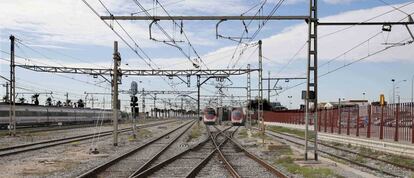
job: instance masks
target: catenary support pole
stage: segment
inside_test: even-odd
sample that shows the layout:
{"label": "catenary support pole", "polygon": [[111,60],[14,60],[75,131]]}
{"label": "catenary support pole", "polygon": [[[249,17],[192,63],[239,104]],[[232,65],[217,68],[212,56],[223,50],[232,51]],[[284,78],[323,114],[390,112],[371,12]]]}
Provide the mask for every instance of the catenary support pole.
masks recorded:
{"label": "catenary support pole", "polygon": [[259,87],[258,85],[259,89],[258,108],[258,118],[261,123],[261,127],[262,137],[263,135],[262,143],[264,143],[265,126],[264,122],[263,113],[263,74],[262,57],[262,42],[260,39],[258,43],[259,51]]}
{"label": "catenary support pole", "polygon": [[118,145],[118,104],[119,106],[118,99],[118,71],[119,73],[118,67],[120,63],[121,59],[120,55],[118,51],[118,43],[116,40],[114,43],[114,52],[113,57],[114,63],[113,74],[112,85],[113,95],[112,100],[113,120],[113,145],[116,146]]}
{"label": "catenary support pole", "polygon": [[11,46],[10,47],[10,99],[9,101],[10,107],[9,116],[10,114],[9,123],[9,135],[15,136],[16,134],[16,120],[15,101],[16,103],[15,84],[15,38],[12,34],[10,37]]}
{"label": "catenary support pole", "polygon": [[201,88],[200,79],[200,75],[197,75],[197,90],[198,88],[197,93],[197,117],[200,121],[201,120],[200,105],[200,86]]}

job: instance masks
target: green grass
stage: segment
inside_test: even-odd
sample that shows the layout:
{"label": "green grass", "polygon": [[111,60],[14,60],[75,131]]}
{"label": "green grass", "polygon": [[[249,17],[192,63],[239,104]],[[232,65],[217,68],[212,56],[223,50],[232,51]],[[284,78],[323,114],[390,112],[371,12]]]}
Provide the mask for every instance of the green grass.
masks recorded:
{"label": "green grass", "polygon": [[414,167],[414,159],[405,157],[403,156],[388,154],[385,157],[385,159],[394,163],[398,163],[398,164],[407,166],[412,167]]}
{"label": "green grass", "polygon": [[284,146],[286,147],[279,147],[277,151],[279,153],[277,154],[284,155],[293,155],[293,151],[292,150],[289,146]]}
{"label": "green grass", "polygon": [[265,135],[264,136],[261,132],[257,131],[259,132],[252,133],[252,137],[257,138],[263,139],[266,140],[270,140],[271,138],[269,136]]}
{"label": "green grass", "polygon": [[240,131],[239,130],[238,134],[240,138],[247,138],[248,136],[247,130],[245,129],[244,129]]}
{"label": "green grass", "polygon": [[357,156],[354,158],[353,157],[353,161],[355,161],[361,163],[366,163],[367,162],[364,157],[363,157],[359,155]]}
{"label": "green grass", "polygon": [[[297,129],[293,129],[285,127],[277,126],[268,126],[267,129],[271,131],[276,132],[286,133],[294,135],[301,137],[305,137],[305,131]],[[313,139],[314,137],[314,132],[312,131],[309,132],[309,137],[307,138]]]}
{"label": "green grass", "polygon": [[202,130],[200,125],[199,124],[195,124],[197,125],[194,125],[191,129],[190,133],[188,137],[187,142],[191,142],[190,141],[199,137],[202,135]]}
{"label": "green grass", "polygon": [[137,132],[137,136],[140,137],[152,137],[152,132],[146,129],[138,129]]}
{"label": "green grass", "polygon": [[330,169],[326,168],[320,168],[304,167],[300,166],[294,162],[293,158],[289,157],[284,157],[286,158],[281,158],[277,159],[274,163],[283,167],[290,173],[298,175],[302,175],[305,178],[328,178],[335,177],[339,178],[343,176],[341,176],[336,174]]}

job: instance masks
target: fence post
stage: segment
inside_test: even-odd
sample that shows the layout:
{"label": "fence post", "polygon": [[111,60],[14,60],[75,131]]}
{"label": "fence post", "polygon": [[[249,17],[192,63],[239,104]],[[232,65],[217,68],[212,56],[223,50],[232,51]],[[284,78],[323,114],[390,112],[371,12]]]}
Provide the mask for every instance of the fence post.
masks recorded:
{"label": "fence post", "polygon": [[338,114],[338,134],[341,134],[341,109],[339,105]]}
{"label": "fence post", "polygon": [[381,106],[381,111],[380,126],[380,139],[383,139],[383,135],[385,135],[383,133],[384,119],[383,120],[384,112],[384,106]]}
{"label": "fence post", "polygon": [[396,106],[395,113],[396,111],[395,116],[396,116],[395,119],[396,121],[395,126],[395,130],[394,141],[398,141],[399,139],[399,115],[400,107],[400,103],[397,103]]}
{"label": "fence post", "polygon": [[330,118],[331,132],[332,134],[334,131],[334,121],[335,119],[333,118],[337,118],[333,115],[336,113],[332,110],[330,113],[331,116],[332,114],[331,120]]}
{"label": "fence post", "polygon": [[360,110],[360,108],[361,107],[357,106],[357,111],[356,126],[356,135],[358,138],[359,134],[359,130],[360,116],[360,112],[359,114]]}
{"label": "fence post", "polygon": [[[323,111],[321,108],[321,111],[320,109],[318,113],[317,111],[318,125],[318,130],[320,133],[321,129],[321,125],[322,111]],[[319,116],[321,117],[318,117]]]}
{"label": "fence post", "polygon": [[367,106],[368,112],[367,110],[368,114],[368,119],[367,134],[367,138],[370,138],[371,136],[371,119],[372,121],[371,116],[371,110],[372,106],[370,104]]}
{"label": "fence post", "polygon": [[411,131],[411,140],[414,145],[414,119],[413,115],[414,117],[413,112],[413,105],[414,103],[411,103],[410,106],[410,112],[411,120],[412,124],[411,122],[412,126]]}
{"label": "fence post", "polygon": [[350,135],[350,115],[351,111],[349,107],[348,109],[348,113],[347,124],[347,135]]}
{"label": "fence post", "polygon": [[327,109],[323,110],[326,111],[324,113],[325,117],[324,122],[324,131],[326,134],[327,130],[327,126],[328,114],[327,116],[328,110]]}

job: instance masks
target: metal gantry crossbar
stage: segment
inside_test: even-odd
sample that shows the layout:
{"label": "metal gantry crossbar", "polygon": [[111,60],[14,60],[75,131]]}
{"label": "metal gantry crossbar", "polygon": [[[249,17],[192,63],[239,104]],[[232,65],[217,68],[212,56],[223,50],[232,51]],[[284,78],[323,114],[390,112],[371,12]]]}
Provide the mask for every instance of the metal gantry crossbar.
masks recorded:
{"label": "metal gantry crossbar", "polygon": [[[123,69],[119,69],[120,75],[137,76],[168,76],[166,77],[173,76],[194,76],[198,75],[203,76],[216,76],[220,75],[221,76],[242,75],[251,72],[257,71],[260,69],[214,69],[198,70],[194,69],[184,70],[171,70],[167,69],[153,70],[143,70]],[[38,72],[61,73],[81,74],[96,75],[113,75],[113,69],[82,68],[76,67],[60,67],[52,66],[30,65],[14,65],[18,67]]]}

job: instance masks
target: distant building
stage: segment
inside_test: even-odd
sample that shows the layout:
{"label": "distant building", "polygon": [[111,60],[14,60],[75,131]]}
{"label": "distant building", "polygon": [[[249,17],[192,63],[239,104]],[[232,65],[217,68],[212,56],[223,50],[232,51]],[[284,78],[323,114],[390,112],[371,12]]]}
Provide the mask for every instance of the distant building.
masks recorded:
{"label": "distant building", "polygon": [[349,100],[347,101],[335,102],[325,102],[327,103],[322,102],[318,104],[318,108],[321,109],[334,109],[339,107],[339,103],[341,106],[342,107],[346,107],[359,106],[367,106],[369,104],[368,101],[369,100]]}
{"label": "distant building", "polygon": [[274,111],[289,110],[287,108],[280,104],[282,103],[279,102],[270,102],[270,105],[273,111]]}

